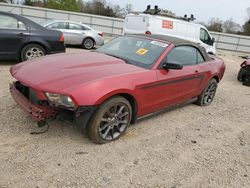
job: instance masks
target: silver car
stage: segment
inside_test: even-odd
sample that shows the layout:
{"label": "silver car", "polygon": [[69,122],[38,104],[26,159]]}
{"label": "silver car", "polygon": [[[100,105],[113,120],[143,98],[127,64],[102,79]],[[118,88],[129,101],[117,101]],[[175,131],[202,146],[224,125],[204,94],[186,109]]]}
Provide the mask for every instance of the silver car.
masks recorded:
{"label": "silver car", "polygon": [[104,44],[104,42],[103,33],[95,30],[84,24],[70,21],[53,20],[50,20],[43,22],[40,24],[46,28],[52,29],[59,30],[63,32],[65,40],[65,44],[74,45],[81,45],[83,48],[88,49],[92,49],[96,44],[96,46],[100,46]]}

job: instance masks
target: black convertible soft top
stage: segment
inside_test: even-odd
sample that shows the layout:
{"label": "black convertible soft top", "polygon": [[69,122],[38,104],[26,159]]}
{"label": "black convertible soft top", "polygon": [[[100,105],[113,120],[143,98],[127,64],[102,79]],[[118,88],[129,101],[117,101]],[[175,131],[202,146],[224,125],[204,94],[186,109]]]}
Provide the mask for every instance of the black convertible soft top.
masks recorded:
{"label": "black convertible soft top", "polygon": [[139,36],[147,38],[161,40],[169,43],[173,43],[176,46],[181,46],[185,45],[192,46],[198,49],[202,54],[205,60],[206,61],[207,61],[211,60],[207,53],[206,54],[206,49],[198,44],[190,41],[175,37],[164,35],[157,35],[153,34],[151,35],[141,34],[134,34],[130,36]]}

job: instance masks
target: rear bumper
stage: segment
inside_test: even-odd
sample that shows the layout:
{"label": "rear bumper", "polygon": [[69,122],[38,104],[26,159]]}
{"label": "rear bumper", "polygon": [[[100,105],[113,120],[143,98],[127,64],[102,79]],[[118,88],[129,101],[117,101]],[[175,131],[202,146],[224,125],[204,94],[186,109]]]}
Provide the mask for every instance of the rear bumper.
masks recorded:
{"label": "rear bumper", "polygon": [[65,44],[61,42],[55,42],[50,45],[50,50],[47,50],[48,54],[64,53],[65,53],[66,49]]}
{"label": "rear bumper", "polygon": [[57,114],[57,113],[56,109],[39,105],[34,104],[29,101],[22,93],[17,90],[14,83],[12,84],[10,84],[10,92],[13,98],[20,107],[27,113],[36,121],[43,121],[47,119],[54,118]]}
{"label": "rear bumper", "polygon": [[104,38],[99,36],[95,39],[95,42],[96,46],[100,46],[104,45]]}

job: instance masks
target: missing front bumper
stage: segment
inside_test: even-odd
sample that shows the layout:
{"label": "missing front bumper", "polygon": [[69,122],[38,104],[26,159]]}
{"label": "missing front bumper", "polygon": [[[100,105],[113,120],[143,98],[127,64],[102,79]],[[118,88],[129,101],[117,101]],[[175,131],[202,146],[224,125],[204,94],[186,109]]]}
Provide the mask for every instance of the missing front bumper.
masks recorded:
{"label": "missing front bumper", "polygon": [[15,83],[11,83],[13,84],[10,84],[10,92],[13,98],[20,107],[27,113],[36,121],[40,122],[41,121],[46,121],[47,119],[51,119],[55,118],[57,114],[57,110],[54,108],[47,106],[43,106],[35,104],[31,102],[16,88]]}

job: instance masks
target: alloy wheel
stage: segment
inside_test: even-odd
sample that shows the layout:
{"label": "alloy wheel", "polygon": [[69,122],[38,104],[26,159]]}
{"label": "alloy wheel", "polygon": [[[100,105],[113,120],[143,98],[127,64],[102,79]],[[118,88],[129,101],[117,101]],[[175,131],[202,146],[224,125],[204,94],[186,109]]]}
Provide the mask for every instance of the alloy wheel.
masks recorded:
{"label": "alloy wheel", "polygon": [[129,109],[127,105],[122,103],[119,103],[112,106],[108,109],[107,109],[102,118],[100,122],[99,129],[99,133],[102,139],[109,141],[113,140],[120,136],[126,129],[129,123],[130,113]]}
{"label": "alloy wheel", "polygon": [[84,47],[87,49],[92,49],[94,45],[94,43],[92,39],[88,38],[84,40]]}
{"label": "alloy wheel", "polygon": [[203,102],[206,106],[206,104],[210,104],[212,101],[214,97],[216,92],[217,86],[215,83],[212,83],[207,89],[204,94],[204,98]]}
{"label": "alloy wheel", "polygon": [[44,56],[45,55],[43,51],[39,48],[35,47],[32,47],[28,49],[25,55],[26,59],[29,60],[39,57]]}

